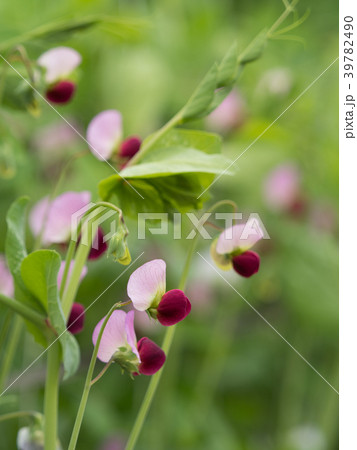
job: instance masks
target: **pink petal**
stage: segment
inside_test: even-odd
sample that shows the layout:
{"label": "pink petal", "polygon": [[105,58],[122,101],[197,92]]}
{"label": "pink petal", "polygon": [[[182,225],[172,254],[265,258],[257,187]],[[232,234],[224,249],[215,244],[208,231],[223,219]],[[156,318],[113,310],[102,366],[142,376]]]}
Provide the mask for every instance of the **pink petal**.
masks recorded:
{"label": "pink petal", "polygon": [[[65,265],[65,261],[62,261],[61,264],[58,274],[57,282],[58,286],[59,287],[60,287],[62,280]],[[86,266],[84,266],[81,273],[80,277],[80,281],[84,280],[83,279],[86,275],[88,271],[88,270]],[[67,283],[72,273],[74,262],[74,260],[72,260],[70,264],[69,271],[67,277]]]}
{"label": "pink petal", "polygon": [[292,164],[285,164],[280,166],[279,166],[270,173],[264,184],[264,195],[266,203],[273,209],[278,210],[288,210],[298,197],[300,189],[300,174],[297,168]]}
{"label": "pink petal", "polygon": [[71,48],[67,47],[57,47],[47,51],[40,56],[38,60],[38,64],[42,67],[46,69],[45,78],[46,82],[49,84],[53,83],[61,79],[64,79],[69,76],[77,67],[81,62],[82,59],[80,54],[75,50]]}
{"label": "pink petal", "polygon": [[217,241],[216,250],[218,254],[229,254],[233,252],[238,250],[243,252],[249,249],[257,242],[263,237],[263,232],[258,223],[256,219],[250,219],[244,224],[235,225],[232,227],[226,229],[222,232]]}
{"label": "pink petal", "polygon": [[207,118],[207,123],[213,130],[221,132],[227,132],[241,125],[244,120],[246,114],[245,111],[245,103],[240,94],[236,91],[232,91],[223,101]]}
{"label": "pink petal", "polygon": [[[118,348],[127,346],[126,321],[126,313],[121,310],[115,310],[110,317],[105,327],[98,350],[98,359],[105,363],[109,361]],[[99,321],[94,330],[92,337],[93,346],[97,341],[100,330],[104,320],[104,318]]]}
{"label": "pink petal", "polygon": [[46,216],[48,216],[49,208],[49,198],[45,197],[36,203],[32,209],[29,216],[29,224],[32,232],[34,236],[38,236],[42,229],[43,223]]}
{"label": "pink petal", "polygon": [[135,314],[133,310],[131,310],[126,314],[125,323],[125,328],[127,339],[127,341],[131,348],[133,352],[138,358],[140,361],[139,351],[138,353],[137,346],[137,342],[135,330],[134,325],[134,316]]}
{"label": "pink petal", "polygon": [[87,131],[87,140],[90,146],[90,149],[94,156],[100,160],[105,160],[109,159],[117,148],[122,135],[122,117],[119,111],[113,110],[106,110],[95,116],[89,124]]}
{"label": "pink petal", "polygon": [[1,255],[0,256],[0,293],[10,297],[13,297],[14,293],[14,285],[12,276],[7,266],[5,258]]}
{"label": "pink petal", "polygon": [[44,242],[55,243],[63,243],[70,240],[72,228],[72,221],[75,228],[78,224],[78,220],[91,205],[90,204],[91,195],[89,191],[76,192],[69,191],[57,197],[52,203],[49,211],[45,228],[44,238]]}
{"label": "pink petal", "polygon": [[140,311],[143,311],[151,307],[154,301],[158,303],[165,292],[166,288],[166,263],[160,259],[156,259],[146,263],[134,271],[130,277],[128,282],[127,289],[128,296],[132,301],[135,308]]}

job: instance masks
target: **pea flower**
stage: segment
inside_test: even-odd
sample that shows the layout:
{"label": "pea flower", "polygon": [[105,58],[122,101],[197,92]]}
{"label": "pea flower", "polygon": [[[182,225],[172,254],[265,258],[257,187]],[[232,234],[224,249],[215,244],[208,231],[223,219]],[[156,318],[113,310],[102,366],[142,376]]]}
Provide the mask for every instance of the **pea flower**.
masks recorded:
{"label": "pea flower", "polygon": [[222,133],[227,133],[236,129],[240,127],[244,122],[246,115],[246,110],[245,103],[240,93],[236,90],[232,90],[231,92],[222,102],[207,118],[207,124],[209,128],[215,131]]}
{"label": "pea flower", "polygon": [[229,270],[232,268],[240,275],[247,278],[258,272],[260,264],[260,258],[258,254],[249,249],[263,237],[263,231],[257,222],[253,218],[246,223],[235,225],[224,230],[217,239],[214,240],[211,246],[211,256],[219,268],[223,270]]}
{"label": "pea flower", "polygon": [[[103,332],[99,347],[97,356],[100,361],[107,363],[112,360],[120,365],[122,369],[132,375],[140,374],[151,375],[157,372],[164,364],[166,357],[164,352],[152,341],[145,336],[137,342],[134,326],[134,311],[125,312],[121,310],[115,310],[110,317]],[[99,321],[94,330],[92,338],[93,345],[96,345],[97,339],[104,320],[104,318]]]}
{"label": "pea flower", "polygon": [[39,66],[45,69],[46,97],[50,102],[58,104],[64,104],[70,101],[73,96],[76,89],[76,85],[72,78],[75,70],[81,62],[81,55],[74,49],[67,47],[57,47],[47,51],[40,56],[37,62]]}
{"label": "pea flower", "polygon": [[103,230],[100,226],[97,231],[96,235],[93,241],[92,247],[88,256],[89,261],[90,260],[95,260],[97,259],[105,253],[108,247],[108,246],[104,238],[105,238]]}
{"label": "pea flower", "polygon": [[278,166],[269,173],[264,183],[263,192],[266,204],[273,210],[278,211],[286,211],[295,212],[301,203],[301,197],[300,193],[301,189],[301,179],[300,172],[294,164],[288,163]]}
{"label": "pea flower", "polygon": [[144,264],[133,272],[128,281],[127,290],[128,295],[136,309],[140,311],[146,311],[152,317],[157,319],[162,325],[167,326],[173,325],[184,319],[191,312],[191,303],[182,291],[178,289],[174,289],[166,292],[166,263],[160,259],[155,259]]}
{"label": "pea flower", "polygon": [[102,160],[108,160],[117,152],[122,136],[122,116],[119,111],[113,110],[107,110],[101,112],[92,119],[87,128],[87,140],[90,146],[90,150],[97,159]]}
{"label": "pea flower", "polygon": [[122,120],[122,116],[118,110],[105,110],[95,116],[88,125],[87,132],[87,139],[91,151],[96,158],[100,160],[108,160],[114,157],[119,158],[121,168],[123,168],[130,159],[139,151],[141,144],[141,139],[137,136],[131,136],[122,141],[123,131]]}
{"label": "pea flower", "polygon": [[[39,201],[33,208],[30,214],[29,223],[34,236],[38,236],[42,229],[44,222],[45,224],[42,237],[42,241],[46,246],[54,243],[65,243],[70,240],[71,234],[72,216],[77,215],[79,211],[83,209],[82,214],[85,212],[85,208],[89,204],[91,196],[90,192],[86,191],[78,192],[69,191],[62,194],[51,201],[46,197]],[[76,218],[79,219],[80,215]]]}
{"label": "pea flower", "polygon": [[12,297],[14,294],[14,285],[12,276],[7,266],[5,258],[1,255],[0,256],[0,293],[1,293],[7,296]]}

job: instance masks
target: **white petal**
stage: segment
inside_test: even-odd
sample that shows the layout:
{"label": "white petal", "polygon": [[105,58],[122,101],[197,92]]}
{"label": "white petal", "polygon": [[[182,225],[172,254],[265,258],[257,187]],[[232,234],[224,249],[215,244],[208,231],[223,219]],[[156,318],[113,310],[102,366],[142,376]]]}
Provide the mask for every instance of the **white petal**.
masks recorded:
{"label": "white petal", "polygon": [[80,54],[75,50],[71,48],[67,47],[57,47],[47,51],[40,56],[38,60],[38,64],[46,69],[45,78],[46,82],[50,84],[55,82],[61,79],[64,79],[70,75],[76,68],[80,64],[82,59]]}
{"label": "white petal", "polygon": [[110,158],[115,150],[118,148],[119,142],[122,136],[122,116],[117,110],[106,110],[95,116],[90,123],[87,130],[87,140],[90,146],[90,150],[97,159],[102,160],[106,160]]}
{"label": "white petal", "polygon": [[[105,327],[100,343],[97,357],[103,362],[108,362],[119,347],[127,346],[127,339],[125,323],[126,321],[126,313],[121,310],[115,310],[110,317]],[[104,318],[99,321],[94,330],[92,337],[93,345],[95,345],[97,341],[100,330],[104,320]]]}
{"label": "white petal", "polygon": [[143,311],[151,307],[154,300],[161,299],[165,292],[166,288],[166,263],[160,259],[156,259],[146,263],[133,272],[129,279],[127,287],[127,292],[129,297],[132,301],[135,308],[140,311]]}

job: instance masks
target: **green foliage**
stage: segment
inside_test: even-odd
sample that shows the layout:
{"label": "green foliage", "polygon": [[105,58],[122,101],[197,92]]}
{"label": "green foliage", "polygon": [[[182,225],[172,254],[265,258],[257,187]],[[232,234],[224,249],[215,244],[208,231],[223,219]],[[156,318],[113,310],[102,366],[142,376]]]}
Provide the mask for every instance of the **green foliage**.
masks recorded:
{"label": "green foliage", "polygon": [[52,250],[39,250],[32,253],[25,258],[21,265],[21,276],[27,288],[43,306],[48,313],[51,325],[58,336],[62,349],[63,361],[65,373],[63,377],[67,378],[74,374],[78,367],[80,359],[80,355],[78,343],[71,333],[66,330],[66,322],[59,298],[57,279],[61,261],[60,255],[56,252]]}
{"label": "green foliage", "polygon": [[194,209],[200,209],[208,196],[199,196],[212,183],[214,176],[225,170],[231,162],[219,153],[220,145],[220,139],[217,135],[201,131],[173,129],[155,142],[150,151],[141,159],[140,164],[130,166],[122,171],[120,175],[114,175],[102,181],[99,185],[99,194],[104,200],[108,200],[115,194],[125,215],[135,216],[139,212],[169,212],[176,210],[183,212]]}

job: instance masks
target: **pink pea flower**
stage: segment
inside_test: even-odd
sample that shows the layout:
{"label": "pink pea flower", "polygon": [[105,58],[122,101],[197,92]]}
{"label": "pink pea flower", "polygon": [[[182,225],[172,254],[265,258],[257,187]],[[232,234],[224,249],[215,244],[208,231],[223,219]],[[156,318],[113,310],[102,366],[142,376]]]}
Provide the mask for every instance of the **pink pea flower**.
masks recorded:
{"label": "pink pea flower", "polygon": [[87,140],[90,146],[90,150],[97,159],[102,160],[109,160],[118,150],[119,145],[122,138],[122,116],[119,111],[113,110],[106,110],[96,115],[89,124],[87,130]]}
{"label": "pink pea flower", "polygon": [[295,206],[297,205],[300,198],[301,180],[301,176],[299,171],[295,165],[287,163],[287,164],[280,165],[270,172],[264,183],[264,197],[267,204],[272,210],[281,211],[293,211]]}
{"label": "pink pea flower", "polygon": [[233,90],[223,101],[207,118],[207,123],[210,128],[215,131],[223,133],[227,133],[237,128],[242,125],[245,119],[246,114],[245,109],[245,103],[242,97],[238,91]]}
{"label": "pink pea flower", "polygon": [[81,55],[74,49],[67,47],[57,47],[47,51],[40,56],[38,60],[38,65],[45,69],[45,81],[47,85],[46,97],[50,102],[58,104],[64,104],[71,100],[76,89],[76,84],[71,79],[72,74],[81,62]]}
{"label": "pink pea flower", "polygon": [[127,290],[128,295],[136,309],[140,311],[147,311],[150,316],[157,319],[162,325],[167,326],[173,325],[184,319],[191,312],[191,303],[182,291],[178,289],[174,289],[166,292],[166,263],[160,259],[155,259],[144,264],[133,272],[128,281]]}
{"label": "pink pea flower", "polygon": [[224,230],[217,239],[213,241],[211,248],[211,254],[212,258],[219,267],[224,270],[229,270],[232,268],[240,275],[247,278],[258,272],[260,265],[260,258],[258,254],[250,249],[263,237],[264,233],[259,224],[255,219],[250,219],[244,224],[238,224]]}
{"label": "pink pea flower", "polygon": [[75,302],[76,303],[73,303],[72,307],[67,323],[67,329],[74,335],[79,333],[83,330],[84,326],[85,316],[85,309],[83,305],[79,303]]}
{"label": "pink pea flower", "polygon": [[10,297],[13,297],[14,293],[14,285],[12,276],[7,266],[5,258],[1,255],[0,256],[0,293]]}
{"label": "pink pea flower", "polygon": [[29,223],[35,237],[40,233],[45,221],[44,231],[42,236],[42,240],[45,245],[49,245],[53,243],[65,243],[69,241],[71,236],[71,228],[73,216],[78,220],[90,205],[91,194],[87,191],[77,192],[69,191],[62,194],[50,202],[48,197],[42,198],[33,208],[30,214]]}
{"label": "pink pea flower", "polygon": [[[105,363],[109,362],[111,359],[121,365],[122,368],[131,374],[138,374],[151,375],[157,372],[164,364],[166,357],[164,352],[156,344],[146,337],[137,342],[134,326],[134,311],[125,312],[121,310],[115,310],[110,317],[105,327],[100,343],[97,356],[99,360]],[[104,318],[99,321],[94,330],[92,338],[93,345],[96,345],[97,339],[104,320]]]}

